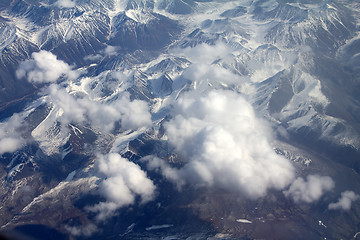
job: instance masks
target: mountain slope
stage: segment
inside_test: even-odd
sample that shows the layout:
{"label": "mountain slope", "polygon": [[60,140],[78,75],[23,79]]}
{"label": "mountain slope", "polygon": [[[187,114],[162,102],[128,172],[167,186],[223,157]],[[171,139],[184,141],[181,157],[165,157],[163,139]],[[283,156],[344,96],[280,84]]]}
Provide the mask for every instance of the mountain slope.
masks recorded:
{"label": "mountain slope", "polygon": [[296,1],[270,0],[241,1],[143,0],[117,1],[113,0],[41,1],[14,0],[0,3],[0,93],[0,171],[1,191],[0,224],[3,230],[18,230],[30,235],[37,231],[46,235],[48,228],[59,233],[59,239],[199,238],[274,239],[300,238],[316,239],[355,238],[359,228],[360,158],[359,59],[359,12],[356,1],[329,0],[300,0]]}

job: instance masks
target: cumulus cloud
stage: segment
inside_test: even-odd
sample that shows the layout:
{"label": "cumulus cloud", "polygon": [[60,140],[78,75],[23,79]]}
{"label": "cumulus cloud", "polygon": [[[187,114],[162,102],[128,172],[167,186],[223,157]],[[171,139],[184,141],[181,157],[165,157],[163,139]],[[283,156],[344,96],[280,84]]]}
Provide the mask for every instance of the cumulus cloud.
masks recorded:
{"label": "cumulus cloud", "polygon": [[49,92],[50,100],[54,106],[61,110],[61,115],[59,119],[64,125],[70,123],[85,123],[87,120],[93,126],[98,128],[106,132],[110,132],[114,129],[116,122],[120,122],[122,130],[137,129],[143,127],[148,127],[152,125],[151,115],[147,103],[140,100],[130,100],[129,94],[124,94],[115,101],[108,103],[103,103],[90,99],[89,96],[76,97],[68,93],[67,90],[56,85],[51,85],[49,88]]}
{"label": "cumulus cloud", "polygon": [[55,55],[50,52],[44,50],[40,50],[42,51],[32,53],[32,58],[20,63],[19,67],[16,72],[16,76],[19,78],[26,78],[29,82],[36,83],[49,83],[54,82],[60,78],[61,76],[65,76],[69,78],[75,78],[79,75],[76,71],[72,70],[72,67],[63,61],[57,59],[56,55]]}
{"label": "cumulus cloud", "polygon": [[291,185],[288,190],[284,191],[285,196],[292,198],[296,202],[303,202],[310,203],[319,200],[324,193],[333,189],[335,184],[331,178],[327,176],[309,175],[306,180],[300,177],[295,180]]}
{"label": "cumulus cloud", "polygon": [[94,101],[90,101],[86,99],[79,100],[81,105],[87,108],[88,115],[91,121],[94,125],[99,127],[103,126],[105,131],[111,131],[114,127],[115,121],[121,121],[121,128],[124,130],[136,129],[142,127],[148,127],[152,125],[151,116],[148,110],[148,106],[146,102],[140,100],[136,100],[130,101],[128,93],[126,94],[118,100],[108,105],[102,104]]}
{"label": "cumulus cloud", "polygon": [[346,191],[341,193],[341,197],[339,199],[336,203],[331,203],[328,205],[328,209],[334,210],[338,209],[345,210],[350,210],[351,208],[352,202],[360,199],[360,195],[356,194],[352,191]]}
{"label": "cumulus cloud", "polygon": [[184,166],[179,169],[173,169],[161,160],[154,158],[147,158],[149,168],[159,170],[165,177],[181,186],[180,178],[184,183],[193,183],[208,186],[219,186],[232,191],[238,191],[252,198],[264,196],[268,189],[283,189],[289,185],[294,177],[294,169],[290,162],[285,158],[276,154],[267,140],[271,136],[269,127],[262,121],[257,118],[250,104],[236,92],[213,90],[201,96],[196,92],[190,92],[179,98],[177,103],[174,107],[174,117],[165,126],[169,142],[182,157],[186,161]]}
{"label": "cumulus cloud", "polygon": [[0,122],[0,154],[6,153],[10,153],[14,152],[19,149],[24,145],[25,141],[21,136],[20,133],[19,129],[21,128],[23,124],[23,120],[22,119],[19,115],[15,114],[4,122]]}
{"label": "cumulus cloud", "polygon": [[99,192],[106,200],[88,208],[89,211],[97,213],[97,220],[104,220],[109,217],[114,215],[114,213],[117,209],[134,204],[137,197],[139,198],[141,203],[146,203],[154,198],[155,190],[155,186],[152,181],[148,178],[146,174],[138,165],[123,158],[118,153],[111,153],[107,155],[99,155],[97,161],[98,171],[106,178],[99,184]]}
{"label": "cumulus cloud", "polygon": [[60,8],[72,8],[76,6],[76,1],[74,0],[59,0],[54,4]]}

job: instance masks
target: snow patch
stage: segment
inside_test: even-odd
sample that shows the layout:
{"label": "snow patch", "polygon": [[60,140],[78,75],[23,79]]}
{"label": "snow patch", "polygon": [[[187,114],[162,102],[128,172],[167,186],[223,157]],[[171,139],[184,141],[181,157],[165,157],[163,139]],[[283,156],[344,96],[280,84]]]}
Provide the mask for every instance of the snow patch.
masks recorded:
{"label": "snow patch", "polygon": [[318,224],[319,226],[323,226],[321,227],[327,228],[327,226],[320,220],[319,219]]}
{"label": "snow patch", "polygon": [[97,177],[91,176],[93,177],[85,178],[81,178],[74,181],[64,181],[60,182],[57,186],[42,194],[33,199],[28,205],[24,207],[21,213],[24,213],[30,211],[31,207],[42,202],[43,201],[48,199],[52,199],[60,197],[61,192],[64,191],[69,191],[75,194],[76,193],[83,192],[87,192],[96,187],[98,187],[96,183],[98,179]]}
{"label": "snow patch", "polygon": [[167,228],[173,227],[173,224],[165,224],[161,225],[154,225],[150,227],[147,227],[146,230],[147,231],[162,229]]}
{"label": "snow patch", "polygon": [[137,22],[142,24],[146,24],[152,20],[156,19],[157,18],[148,12],[144,12],[143,10],[135,10],[131,9],[133,10],[128,10],[125,12],[126,16],[132,19]]}
{"label": "snow patch", "polygon": [[44,153],[49,156],[59,153],[59,149],[66,144],[69,139],[71,134],[68,131],[58,124],[57,119],[63,115],[63,111],[53,106],[46,118],[33,130],[31,134],[35,141],[39,142],[39,146]]}
{"label": "snow patch", "polygon": [[75,170],[69,174],[65,180],[67,182],[69,182],[73,180],[75,175],[76,175],[76,170]]}
{"label": "snow patch", "polygon": [[238,223],[242,223],[249,224],[254,223],[252,221],[245,219],[238,219],[236,220]]}

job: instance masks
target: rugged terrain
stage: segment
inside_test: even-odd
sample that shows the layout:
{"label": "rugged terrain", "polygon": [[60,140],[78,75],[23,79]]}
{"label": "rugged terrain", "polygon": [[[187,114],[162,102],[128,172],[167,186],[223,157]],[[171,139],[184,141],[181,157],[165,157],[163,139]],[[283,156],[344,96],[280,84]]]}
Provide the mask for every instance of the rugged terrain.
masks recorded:
{"label": "rugged terrain", "polygon": [[282,239],[356,239],[360,228],[360,58],[360,4],[354,0],[77,0],[10,0],[0,2],[0,201],[0,224],[3,231],[16,231],[41,239],[100,239]]}

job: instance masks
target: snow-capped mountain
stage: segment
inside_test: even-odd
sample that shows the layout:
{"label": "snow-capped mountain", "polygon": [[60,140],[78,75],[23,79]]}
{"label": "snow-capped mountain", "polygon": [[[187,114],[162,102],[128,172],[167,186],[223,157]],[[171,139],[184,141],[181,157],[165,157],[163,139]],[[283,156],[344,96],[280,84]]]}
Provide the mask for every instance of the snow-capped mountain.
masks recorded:
{"label": "snow-capped mountain", "polygon": [[356,238],[359,231],[360,191],[360,105],[359,40],[360,6],[357,1],[328,0],[111,0],[12,0],[0,2],[0,133],[1,187],[0,224],[3,230],[14,229],[41,239],[52,233],[55,239],[133,239],[150,238],[181,239],[191,237],[202,239],[243,238],[285,239]]}

